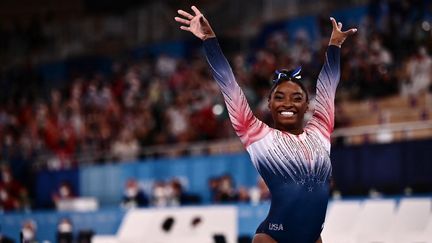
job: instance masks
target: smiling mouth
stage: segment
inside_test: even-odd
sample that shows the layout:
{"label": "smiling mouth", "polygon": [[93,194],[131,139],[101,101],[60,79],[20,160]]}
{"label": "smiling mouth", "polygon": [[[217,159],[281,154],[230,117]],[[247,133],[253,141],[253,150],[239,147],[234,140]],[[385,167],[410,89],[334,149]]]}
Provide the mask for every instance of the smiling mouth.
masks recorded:
{"label": "smiling mouth", "polygon": [[288,117],[292,117],[297,113],[290,111],[283,111],[279,112],[281,116],[286,117],[290,118]]}

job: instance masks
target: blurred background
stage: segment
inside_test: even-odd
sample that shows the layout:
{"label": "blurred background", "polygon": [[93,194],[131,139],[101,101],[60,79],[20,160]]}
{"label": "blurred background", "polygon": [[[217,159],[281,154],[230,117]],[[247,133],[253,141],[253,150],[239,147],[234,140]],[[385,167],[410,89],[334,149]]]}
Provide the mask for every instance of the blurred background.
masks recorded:
{"label": "blurred background", "polygon": [[[265,218],[271,195],[253,167],[243,147],[233,131],[219,90],[212,78],[202,52],[200,41],[180,29],[174,19],[177,9],[189,10],[192,3],[199,7],[211,24],[255,115],[270,125],[271,119],[267,106],[270,79],[275,69],[303,66],[303,79],[312,97],[331,31],[329,15],[344,23],[344,28],[357,27],[358,33],[346,41],[341,52],[341,78],[336,97],[335,131],[332,138],[332,157],[333,169],[331,205],[341,201],[357,202],[359,212],[367,209],[366,202],[380,200],[390,204],[391,217],[400,217],[405,200],[416,198],[426,202],[423,217],[415,235],[432,236],[431,198],[432,194],[432,37],[432,0],[346,0],[342,1],[294,0],[205,0],[199,1],[103,0],[1,0],[0,5],[0,241],[8,237],[18,242],[20,233],[31,242],[88,242],[93,235],[118,235],[124,229],[131,209],[143,208],[147,210],[196,207],[197,212],[222,205],[234,208],[233,237],[213,237],[215,242],[249,242],[258,224]],[[350,219],[352,238],[366,227],[359,226],[367,213],[358,213],[359,222]],[[164,219],[164,233],[176,221]],[[194,218],[194,227],[205,220]],[[116,242],[106,238],[97,242]]]}

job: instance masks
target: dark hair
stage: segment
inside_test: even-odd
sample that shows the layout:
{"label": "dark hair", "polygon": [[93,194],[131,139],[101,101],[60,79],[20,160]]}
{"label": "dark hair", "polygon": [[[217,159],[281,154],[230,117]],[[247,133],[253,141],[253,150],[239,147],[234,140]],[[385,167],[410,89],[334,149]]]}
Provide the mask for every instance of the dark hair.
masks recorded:
{"label": "dark hair", "polygon": [[301,81],[300,70],[301,72],[301,67],[298,67],[298,68],[290,70],[283,69],[279,70],[276,70],[272,78],[272,86],[269,93],[268,98],[269,99],[270,99],[273,92],[278,85],[286,81],[290,81],[298,85],[303,91],[306,95],[306,101],[310,100],[309,99],[309,95],[305,86]]}

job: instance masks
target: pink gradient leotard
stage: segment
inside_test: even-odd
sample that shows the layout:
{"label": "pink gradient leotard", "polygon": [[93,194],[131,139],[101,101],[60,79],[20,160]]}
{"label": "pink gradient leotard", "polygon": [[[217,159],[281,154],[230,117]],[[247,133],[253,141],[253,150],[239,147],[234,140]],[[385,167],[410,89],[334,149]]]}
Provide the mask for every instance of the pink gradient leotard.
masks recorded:
{"label": "pink gradient leotard", "polygon": [[204,46],[206,57],[215,79],[221,90],[234,129],[249,154],[253,164],[268,186],[272,196],[269,214],[257,229],[256,233],[266,233],[280,243],[313,243],[319,238],[325,216],[329,194],[329,181],[331,173],[330,150],[330,137],[334,124],[334,98],[340,75],[340,48],[333,46],[328,47],[324,64],[318,77],[316,90],[315,109],[312,117],[305,126],[303,134],[297,135],[271,128],[254,116],[242,91],[236,81],[230,66],[223,54],[215,37],[204,41]]}

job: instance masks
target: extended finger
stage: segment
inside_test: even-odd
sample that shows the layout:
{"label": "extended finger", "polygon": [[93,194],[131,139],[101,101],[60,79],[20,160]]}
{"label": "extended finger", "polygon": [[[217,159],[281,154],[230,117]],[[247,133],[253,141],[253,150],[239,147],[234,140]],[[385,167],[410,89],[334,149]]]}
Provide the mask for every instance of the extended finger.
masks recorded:
{"label": "extended finger", "polygon": [[336,20],[332,17],[330,17],[330,19],[332,23],[333,29],[337,29],[337,25]]}
{"label": "extended finger", "polygon": [[201,15],[201,13],[196,6],[192,6],[191,9],[194,11],[195,15]]}
{"label": "extended finger", "polygon": [[175,17],[175,20],[180,23],[187,25],[190,25],[190,21],[179,17]]}
{"label": "extended finger", "polygon": [[190,31],[190,27],[184,26],[180,26],[180,29],[187,31]]}
{"label": "extended finger", "polygon": [[342,28],[342,23],[340,22],[338,22],[338,29],[341,30]]}
{"label": "extended finger", "polygon": [[177,13],[185,17],[190,20],[194,17],[194,16],[185,11],[181,10],[176,11],[179,12]]}
{"label": "extended finger", "polygon": [[357,28],[352,28],[344,32],[343,33],[347,35],[351,35],[357,32]]}

